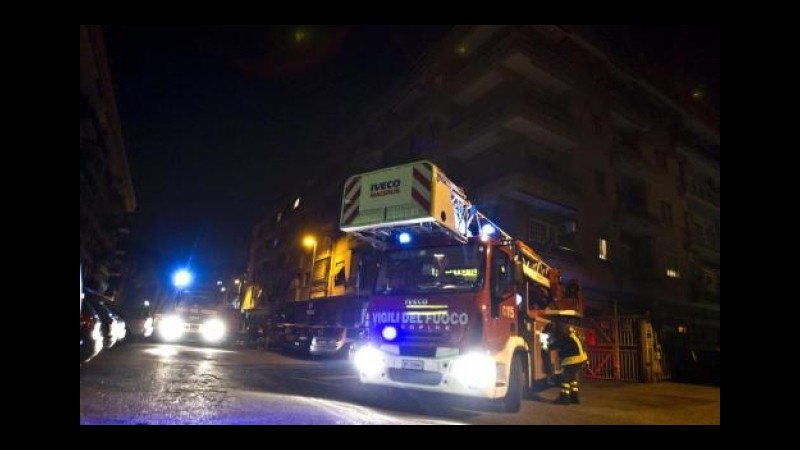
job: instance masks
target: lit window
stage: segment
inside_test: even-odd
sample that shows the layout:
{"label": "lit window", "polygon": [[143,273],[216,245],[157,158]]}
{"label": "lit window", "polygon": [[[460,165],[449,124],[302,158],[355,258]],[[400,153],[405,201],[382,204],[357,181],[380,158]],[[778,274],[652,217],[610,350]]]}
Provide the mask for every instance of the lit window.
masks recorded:
{"label": "lit window", "polygon": [[677,256],[671,255],[667,257],[666,276],[670,278],[680,278],[679,262]]}
{"label": "lit window", "polygon": [[282,212],[277,213],[276,222],[280,222],[282,218]]}
{"label": "lit window", "polygon": [[292,209],[294,209],[293,210],[298,208],[300,204],[301,198],[299,197],[294,201]]}
{"label": "lit window", "polygon": [[604,260],[608,260],[608,243],[607,239],[602,238],[598,238],[598,255],[599,259]]}

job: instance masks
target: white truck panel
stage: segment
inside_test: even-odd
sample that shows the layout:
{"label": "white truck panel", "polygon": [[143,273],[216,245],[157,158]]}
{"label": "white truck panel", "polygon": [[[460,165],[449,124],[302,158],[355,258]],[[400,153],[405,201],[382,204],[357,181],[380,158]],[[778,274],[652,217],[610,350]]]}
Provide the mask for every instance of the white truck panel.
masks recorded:
{"label": "white truck panel", "polygon": [[435,222],[451,230],[456,231],[456,216],[451,198],[451,190],[439,168],[428,161],[415,162],[353,176],[345,182],[343,200],[340,219],[340,228],[346,232],[367,231],[382,228],[417,224],[427,222]]}

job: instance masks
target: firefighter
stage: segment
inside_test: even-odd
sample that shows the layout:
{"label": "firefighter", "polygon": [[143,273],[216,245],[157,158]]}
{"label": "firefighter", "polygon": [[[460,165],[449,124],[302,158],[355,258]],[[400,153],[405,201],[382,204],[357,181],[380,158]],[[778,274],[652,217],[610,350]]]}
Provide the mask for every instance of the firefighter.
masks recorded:
{"label": "firefighter", "polygon": [[571,326],[556,321],[547,325],[549,337],[548,345],[549,349],[558,351],[561,367],[563,371],[561,382],[560,396],[556,399],[556,403],[566,404],[567,403],[579,403],[579,376],[580,372],[586,364],[588,357],[585,351],[585,346],[577,334],[576,330]]}

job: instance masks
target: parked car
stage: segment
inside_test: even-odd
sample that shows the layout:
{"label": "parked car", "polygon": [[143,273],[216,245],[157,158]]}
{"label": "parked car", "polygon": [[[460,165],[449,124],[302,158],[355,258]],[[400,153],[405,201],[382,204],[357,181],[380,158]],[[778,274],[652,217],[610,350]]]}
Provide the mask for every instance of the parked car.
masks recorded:
{"label": "parked car", "polygon": [[293,336],[287,350],[297,355],[308,355],[309,353],[311,342],[314,335],[317,331],[319,327],[304,325],[300,325],[294,328]]}
{"label": "parked car", "polygon": [[300,335],[305,332],[303,329],[304,325],[294,324],[285,324],[283,328],[284,331],[280,338],[280,350],[284,352],[294,352],[295,342],[297,342]]}
{"label": "parked car", "polygon": [[88,361],[97,355],[103,349],[103,334],[102,334],[100,317],[90,303],[82,300],[80,315],[80,362],[83,363]]}
{"label": "parked car", "polygon": [[120,316],[124,318],[126,326],[126,334],[133,339],[148,339],[154,334],[154,320],[153,315],[150,309],[146,307],[125,307],[123,308],[117,308]]}
{"label": "parked car", "polygon": [[327,326],[316,329],[311,341],[309,351],[311,355],[318,356],[338,356],[342,355],[347,356],[353,343],[362,338],[363,334],[363,329],[359,328],[348,328],[340,326]]}
{"label": "parked car", "polygon": [[109,309],[106,303],[99,295],[92,293],[87,293],[84,301],[89,303],[97,313],[101,323],[101,330],[103,338],[103,344],[104,348],[111,348],[118,342],[125,338],[126,334],[125,323],[119,316]]}
{"label": "parked car", "polygon": [[265,338],[264,345],[267,350],[282,350],[284,346],[285,335],[287,332],[287,328],[288,324],[282,323],[279,323],[268,326]]}

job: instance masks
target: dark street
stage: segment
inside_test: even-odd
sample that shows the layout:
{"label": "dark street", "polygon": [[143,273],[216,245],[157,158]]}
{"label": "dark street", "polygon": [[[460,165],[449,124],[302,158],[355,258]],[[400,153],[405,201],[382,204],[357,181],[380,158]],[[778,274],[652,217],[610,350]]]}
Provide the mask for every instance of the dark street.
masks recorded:
{"label": "dark street", "polygon": [[144,344],[128,344],[100,355],[81,369],[80,424],[720,424],[720,388],[673,383],[648,384],[586,381],[583,404],[565,406],[550,403],[557,394],[556,388],[539,392],[536,399],[524,401],[521,413],[516,414],[495,412],[492,405],[482,402],[439,396],[432,402],[432,394],[409,392],[391,393],[379,387],[361,386],[347,360],[315,360],[299,359],[261,350],[230,350],[178,345]]}

